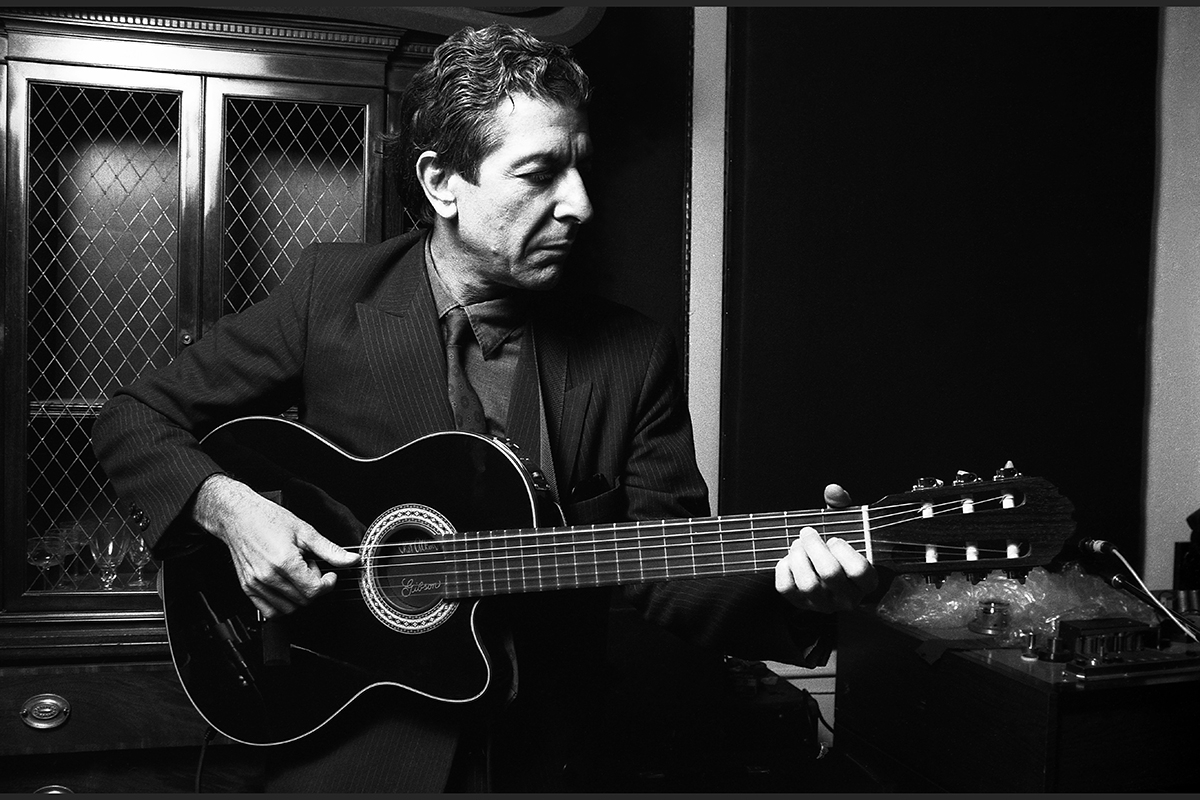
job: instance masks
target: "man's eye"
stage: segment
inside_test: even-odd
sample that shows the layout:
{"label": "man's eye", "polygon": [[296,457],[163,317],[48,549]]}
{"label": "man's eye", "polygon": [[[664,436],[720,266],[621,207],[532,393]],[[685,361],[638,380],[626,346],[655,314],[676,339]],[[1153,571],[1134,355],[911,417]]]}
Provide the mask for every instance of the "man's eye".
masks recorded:
{"label": "man's eye", "polygon": [[543,185],[551,183],[555,178],[555,173],[551,171],[536,171],[538,172],[527,173],[523,176],[528,182],[538,185]]}

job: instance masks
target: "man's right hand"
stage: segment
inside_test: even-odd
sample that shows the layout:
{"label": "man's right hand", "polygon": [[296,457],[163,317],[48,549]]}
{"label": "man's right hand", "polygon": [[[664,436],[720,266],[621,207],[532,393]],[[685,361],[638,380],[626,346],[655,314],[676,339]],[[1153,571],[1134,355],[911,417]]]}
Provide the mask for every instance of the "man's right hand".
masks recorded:
{"label": "man's right hand", "polygon": [[316,562],[317,558],[336,568],[355,566],[361,560],[358,554],[345,550],[320,534],[310,525],[279,505],[263,497],[248,486],[225,475],[217,474],[209,477],[197,491],[193,512],[196,523],[228,545],[242,589],[263,615],[268,618],[291,612],[334,588],[338,576],[332,571],[322,573]]}

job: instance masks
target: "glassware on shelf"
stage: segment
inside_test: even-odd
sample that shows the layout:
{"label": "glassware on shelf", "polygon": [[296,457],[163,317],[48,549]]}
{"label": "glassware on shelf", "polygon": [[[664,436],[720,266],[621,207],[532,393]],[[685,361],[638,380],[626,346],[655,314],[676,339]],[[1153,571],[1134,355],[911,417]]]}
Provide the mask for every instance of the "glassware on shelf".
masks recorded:
{"label": "glassware on shelf", "polygon": [[89,543],[89,535],[83,524],[77,521],[67,525],[54,529],[61,534],[66,545],[64,569],[67,580],[72,588],[79,588],[90,574],[90,570],[84,559]]}
{"label": "glassware on shelf", "polygon": [[144,568],[152,561],[150,550],[141,534],[131,533],[129,537],[128,557],[134,568],[134,572],[127,584],[130,589],[145,589],[153,586],[153,581],[146,577],[143,572]]}
{"label": "glassware on shelf", "polygon": [[118,567],[125,558],[130,544],[130,531],[118,520],[104,519],[93,530],[90,540],[90,548],[99,569],[100,585],[103,590],[113,590],[116,585]]}
{"label": "glassware on shelf", "polygon": [[62,535],[51,530],[45,534],[27,541],[27,562],[38,569],[46,589],[54,589],[54,583],[49,576],[50,567],[62,565],[67,545]]}

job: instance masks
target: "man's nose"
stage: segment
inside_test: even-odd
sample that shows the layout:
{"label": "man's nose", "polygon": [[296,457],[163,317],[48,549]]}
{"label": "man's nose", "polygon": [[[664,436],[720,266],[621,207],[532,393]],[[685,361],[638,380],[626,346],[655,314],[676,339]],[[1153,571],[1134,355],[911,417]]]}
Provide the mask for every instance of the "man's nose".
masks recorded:
{"label": "man's nose", "polygon": [[581,174],[575,169],[571,169],[563,179],[560,197],[556,209],[557,215],[560,219],[573,221],[579,224],[583,224],[591,218],[593,211],[589,196]]}

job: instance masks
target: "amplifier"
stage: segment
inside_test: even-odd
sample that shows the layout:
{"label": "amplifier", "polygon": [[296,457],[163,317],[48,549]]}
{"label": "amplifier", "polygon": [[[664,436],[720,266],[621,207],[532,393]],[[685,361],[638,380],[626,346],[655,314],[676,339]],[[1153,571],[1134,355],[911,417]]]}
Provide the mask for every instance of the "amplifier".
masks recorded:
{"label": "amplifier", "polygon": [[[835,752],[871,776],[878,789],[892,791],[1019,792],[1095,792],[1194,791],[1200,788],[1194,753],[1200,752],[1200,655],[1195,646],[1170,643],[1158,650],[1156,633],[1130,621],[1076,621],[1059,627],[1082,651],[1094,651],[1096,667],[1109,673],[1075,674],[1069,667],[1087,661],[1075,658],[1069,663],[1023,657],[1022,648],[990,648],[988,639],[965,628],[931,632],[882,620],[867,608],[839,615]],[[1138,659],[1173,660],[1172,668],[1138,669]],[[1125,658],[1121,665],[1112,657],[1119,646]]]}

